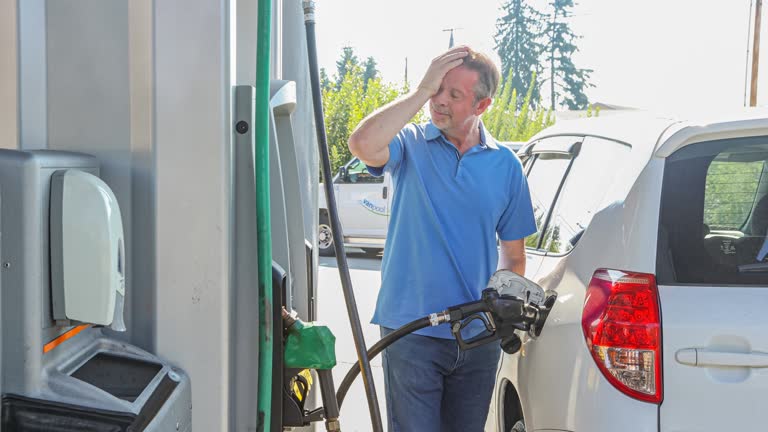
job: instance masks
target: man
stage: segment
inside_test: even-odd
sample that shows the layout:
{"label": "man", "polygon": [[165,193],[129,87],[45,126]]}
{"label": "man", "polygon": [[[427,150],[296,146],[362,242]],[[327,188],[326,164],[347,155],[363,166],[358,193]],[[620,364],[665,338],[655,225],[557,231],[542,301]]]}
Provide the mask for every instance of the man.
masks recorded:
{"label": "man", "polygon": [[[527,183],[519,160],[511,151],[497,144],[484,128],[479,116],[490,106],[499,81],[498,69],[489,58],[466,47],[457,47],[435,58],[417,89],[373,113],[362,121],[349,140],[350,151],[366,164],[373,175],[391,172],[395,191],[386,249],[382,264],[382,284],[372,322],[381,326],[382,336],[411,321],[454,305],[477,300],[497,265],[522,275],[525,271],[524,237],[536,231]],[[424,329],[401,339],[386,350],[383,357],[389,425],[390,432],[482,432],[488,411],[500,352],[499,344],[489,344],[461,353],[447,325]],[[424,125],[406,124],[428,101],[432,121]],[[497,251],[496,233],[500,240],[500,257]]]}

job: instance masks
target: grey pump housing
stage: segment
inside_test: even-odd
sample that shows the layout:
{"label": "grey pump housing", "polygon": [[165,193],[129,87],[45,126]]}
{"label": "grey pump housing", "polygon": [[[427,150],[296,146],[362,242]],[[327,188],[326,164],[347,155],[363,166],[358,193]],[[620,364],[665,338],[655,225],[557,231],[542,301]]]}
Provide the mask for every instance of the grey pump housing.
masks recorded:
{"label": "grey pump housing", "polygon": [[108,327],[122,328],[122,301],[125,294],[123,229],[116,198],[109,187],[99,179],[99,162],[90,155],[57,151],[20,151],[0,149],[0,345],[2,352],[0,359],[2,406],[0,429],[4,431],[126,431],[191,431],[191,383],[186,374],[163,359],[111,336]]}

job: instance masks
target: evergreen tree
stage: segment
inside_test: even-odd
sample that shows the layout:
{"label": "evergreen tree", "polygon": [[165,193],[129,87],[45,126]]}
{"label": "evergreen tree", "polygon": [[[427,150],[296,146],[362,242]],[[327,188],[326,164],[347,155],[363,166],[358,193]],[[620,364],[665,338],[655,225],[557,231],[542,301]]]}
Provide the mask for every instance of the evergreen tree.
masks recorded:
{"label": "evergreen tree", "polygon": [[332,84],[331,83],[330,79],[329,79],[326,71],[325,68],[321,68],[320,71],[320,77],[321,89],[324,91],[330,88]]}
{"label": "evergreen tree", "polygon": [[[508,0],[502,7],[503,15],[496,21],[497,32],[494,38],[495,46],[502,63],[502,77],[511,77],[511,87],[518,97],[516,101],[517,107],[521,106],[523,95],[526,95],[529,85],[536,73],[540,71],[539,63],[542,53],[543,47],[540,41],[545,19],[543,15],[524,0]],[[531,100],[538,101],[540,96],[536,85]]]}
{"label": "evergreen tree", "polygon": [[363,78],[364,82],[364,88],[367,89],[368,83],[371,80],[376,78],[378,74],[377,65],[376,60],[372,57],[368,57],[365,63],[364,68]]}
{"label": "evergreen tree", "polygon": [[550,4],[551,12],[544,32],[545,42],[546,74],[550,91],[550,108],[554,110],[558,106],[563,105],[571,109],[585,109],[588,104],[588,98],[584,92],[587,87],[594,86],[588,82],[592,70],[576,68],[572,58],[578,49],[574,42],[581,37],[575,35],[566,20],[571,16],[571,9],[574,5],[573,0],[553,0]]}
{"label": "evergreen tree", "polygon": [[336,90],[340,89],[342,82],[347,75],[349,71],[358,66],[359,66],[359,61],[358,57],[354,53],[354,49],[351,47],[343,47],[341,58],[336,62],[337,71],[336,78]]}

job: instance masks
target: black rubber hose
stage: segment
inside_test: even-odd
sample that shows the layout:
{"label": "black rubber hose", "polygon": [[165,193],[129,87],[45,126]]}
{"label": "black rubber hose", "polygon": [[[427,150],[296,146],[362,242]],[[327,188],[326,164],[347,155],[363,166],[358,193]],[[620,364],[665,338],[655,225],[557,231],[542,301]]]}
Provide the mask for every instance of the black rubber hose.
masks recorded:
{"label": "black rubber hose", "polygon": [[[378,341],[367,353],[368,359],[372,359],[389,346],[404,336],[408,334],[431,325],[430,317],[425,317],[413,321],[399,328]],[[337,400],[337,404],[340,409],[347,392],[357,376],[360,372],[359,364],[355,364],[349,371],[343,380],[338,389],[336,396]]]}
{"label": "black rubber hose", "polygon": [[363,380],[368,402],[373,432],[383,432],[380,410],[371,369],[355,299],[344,248],[344,242],[333,187],[333,181],[327,143],[320,85],[315,32],[314,1],[310,0],[303,0],[312,95],[316,128],[320,155],[323,171],[324,185],[337,261],[348,314],[358,358],[358,367],[362,366],[363,372]]}

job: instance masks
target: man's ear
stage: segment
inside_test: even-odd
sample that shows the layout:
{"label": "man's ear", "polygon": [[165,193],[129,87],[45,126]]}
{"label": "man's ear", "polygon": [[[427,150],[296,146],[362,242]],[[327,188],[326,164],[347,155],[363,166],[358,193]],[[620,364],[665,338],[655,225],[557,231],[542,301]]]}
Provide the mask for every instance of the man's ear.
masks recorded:
{"label": "man's ear", "polygon": [[484,113],[488,108],[491,104],[492,100],[491,98],[484,98],[479,101],[478,102],[476,108],[476,115],[478,116]]}

